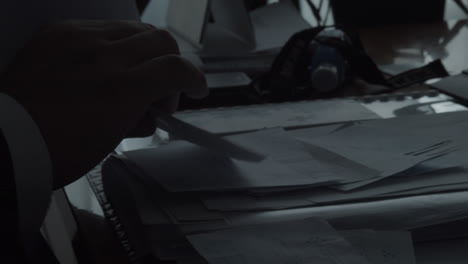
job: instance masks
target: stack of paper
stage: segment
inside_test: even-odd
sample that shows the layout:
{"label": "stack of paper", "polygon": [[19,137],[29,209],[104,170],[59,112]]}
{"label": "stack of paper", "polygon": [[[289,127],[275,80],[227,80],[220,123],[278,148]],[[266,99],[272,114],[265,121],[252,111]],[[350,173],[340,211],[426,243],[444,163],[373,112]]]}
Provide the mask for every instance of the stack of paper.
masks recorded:
{"label": "stack of paper", "polygon": [[[201,215],[189,217],[191,213],[197,213],[190,210],[190,205],[187,205],[186,210],[179,210],[179,214],[155,210],[162,200],[155,200],[153,196],[142,183],[118,173],[118,169],[116,174],[106,178],[113,181],[120,177],[123,185],[127,185],[134,202],[137,206],[137,215],[125,209],[121,202],[115,205],[124,221],[127,233],[138,256],[147,259],[148,253],[158,260],[169,261],[175,261],[180,264],[197,263],[227,263],[231,264],[244,263],[355,263],[363,264],[370,263],[396,264],[400,263],[411,264],[415,262],[412,240],[409,232],[398,231],[351,230],[337,231],[324,220],[312,219],[302,219],[291,221],[284,221],[250,225],[228,225],[220,215]],[[109,188],[115,198],[116,194],[111,191],[118,191],[120,195],[126,196],[117,188]],[[183,228],[192,225],[197,225],[197,229]],[[141,221],[139,226],[135,227],[135,221]],[[132,203],[132,199],[128,199],[126,203]]]}
{"label": "stack of paper", "polygon": [[[407,117],[389,120],[378,120],[289,131],[270,129],[228,137],[231,142],[248,147],[266,156],[264,160],[257,162],[236,160],[184,141],[173,141],[157,148],[126,152],[120,164],[137,209],[138,221],[146,228],[142,235],[150,240],[151,252],[161,260],[177,260],[182,263],[248,263],[255,262],[301,263],[320,261],[319,255],[328,259],[317,263],[335,263],[333,257],[351,255],[356,258],[354,262],[347,258],[347,263],[369,263],[412,263],[408,258],[409,252],[398,248],[398,254],[385,251],[402,244],[402,233],[386,233],[363,230],[336,234],[330,226],[327,230],[323,222],[280,223],[258,226],[245,226],[249,221],[232,222],[236,215],[246,215],[250,212],[264,212],[297,208],[311,208],[321,205],[358,201],[375,200],[399,196],[418,195],[437,192],[468,189],[468,167],[466,141],[464,133],[468,128],[468,113],[463,112],[428,116]],[[322,233],[326,237],[332,236],[334,242],[325,249],[316,244],[309,248],[308,239],[316,240]],[[262,246],[260,251],[252,251],[253,244]],[[401,241],[393,246],[385,241]],[[274,258],[268,252],[279,252]],[[465,213],[458,210],[454,215]],[[399,255],[404,261],[396,260]]]}
{"label": "stack of paper", "polygon": [[308,152],[309,146],[300,141],[289,136],[282,129],[274,129],[230,137],[231,141],[254,147],[256,151],[265,154],[267,158],[258,162],[235,160],[190,143],[183,141],[175,141],[157,148],[126,152],[125,155],[131,162],[129,166],[135,165],[141,172],[140,176],[147,182],[161,185],[167,192],[213,192],[257,190],[262,189],[275,190],[279,188],[283,190],[300,189],[313,186],[352,182],[366,180],[375,177],[376,171],[342,157],[324,149],[315,150],[316,155],[312,155]]}
{"label": "stack of paper", "polygon": [[338,232],[326,222],[314,219],[308,219],[299,221],[272,223],[260,225],[245,226],[199,234],[189,235],[188,239],[193,246],[208,262],[213,264],[236,263],[256,264],[261,263],[276,263],[280,264],[289,263],[305,264],[314,263],[342,263],[357,264],[378,263],[382,264],[399,263],[412,264],[415,260],[412,242],[409,232],[388,231],[384,232],[369,230],[355,230]]}
{"label": "stack of paper", "polygon": [[[351,124],[312,128],[288,132],[278,128],[228,137],[232,142],[252,148],[268,157],[262,161],[256,162],[235,160],[184,141],[175,141],[157,148],[126,152],[128,166],[137,168],[137,176],[147,183],[163,189],[166,196],[175,197],[181,204],[187,204],[183,197],[188,196],[190,201],[204,204],[199,208],[218,211],[269,210],[291,208],[365,199],[380,199],[384,197],[463,189],[468,185],[466,140],[463,131],[468,130],[468,114],[464,112],[430,116],[400,118],[391,120],[376,120]],[[174,199],[166,197],[166,201]]]}
{"label": "stack of paper", "polygon": [[[337,231],[325,221],[312,218],[251,225],[228,225],[220,215],[210,214],[188,217],[192,212],[189,205],[177,215],[166,211],[154,210],[161,201],[155,200],[142,183],[126,177],[123,184],[128,186],[133,197],[135,204],[139,206],[137,216],[128,211],[122,210],[122,204],[116,205],[125,221],[127,231],[138,255],[147,259],[147,254],[153,255],[157,260],[174,261],[181,264],[196,263],[227,263],[231,264],[244,263],[355,263],[363,264],[372,263],[395,264],[400,263],[411,264],[415,262],[412,240],[409,232],[401,231],[393,231],[355,230]],[[138,228],[131,228],[129,218],[140,219],[141,223]],[[197,229],[183,228],[192,225],[197,225]],[[112,180],[122,176],[114,174]]]}

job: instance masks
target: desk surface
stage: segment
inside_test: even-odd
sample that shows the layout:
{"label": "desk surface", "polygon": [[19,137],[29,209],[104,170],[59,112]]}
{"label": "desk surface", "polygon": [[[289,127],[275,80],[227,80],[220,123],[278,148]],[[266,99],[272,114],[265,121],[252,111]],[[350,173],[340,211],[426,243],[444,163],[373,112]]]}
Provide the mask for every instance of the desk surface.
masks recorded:
{"label": "desk surface", "polygon": [[[453,21],[431,25],[397,26],[362,30],[363,40],[370,55],[375,58],[378,64],[410,64],[416,66],[420,66],[435,59],[442,58],[450,73],[456,73],[468,68],[468,20],[463,21]],[[127,261],[122,250],[116,241],[117,237],[112,234],[94,193],[90,187],[87,178],[83,179],[67,187],[67,192],[70,202],[79,210],[75,210],[77,221],[84,235],[89,237],[84,242],[92,243],[90,247],[97,263],[126,263]],[[465,263],[468,258],[468,253],[465,249],[468,244],[468,240],[455,240],[449,241],[416,244],[416,253],[419,263],[427,264],[444,263]],[[100,252],[103,256],[98,256]]]}
{"label": "desk surface", "polygon": [[[98,198],[103,200],[101,191],[99,197],[95,193],[96,185],[100,185],[100,170],[96,169],[91,174],[91,178],[96,179],[93,188],[87,178],[83,178],[66,188],[69,200],[75,208],[75,216],[80,228],[82,240],[87,247],[86,254],[90,255],[92,259],[97,260],[93,263],[128,263],[129,259],[126,255],[130,252],[125,250],[120,243],[120,239],[113,230],[114,224],[110,224],[105,215]],[[448,263],[444,260],[451,259],[454,264],[465,263],[468,258],[468,252],[460,249],[464,246],[468,244],[468,240],[462,239],[441,242],[421,243],[416,243],[415,247],[417,256],[420,261],[417,263],[439,264]],[[442,237],[458,237],[458,232],[454,235],[455,232],[447,232],[445,228],[435,232],[432,227],[430,231],[416,232],[414,234],[415,239],[420,239],[424,241],[438,239]],[[468,222],[462,221],[460,225],[468,228]],[[427,100],[432,99],[432,97],[427,96]],[[89,260],[83,263],[91,263]],[[377,103],[373,107],[377,107]],[[434,248],[438,249],[436,252]]]}
{"label": "desk surface", "polygon": [[[94,263],[98,264],[107,263],[113,263],[120,264],[131,263],[129,258],[124,251],[117,236],[111,232],[111,228],[106,219],[103,211],[100,207],[96,193],[92,186],[90,178],[94,182],[99,182],[99,169],[95,169],[88,178],[83,178],[71,185],[67,189],[69,200],[75,208],[75,217],[79,224],[81,232],[82,240],[87,247],[84,251],[89,254],[83,263]],[[415,252],[418,264],[465,264],[468,257],[468,252],[466,248],[468,245],[468,237],[461,239],[457,239],[415,243]]]}

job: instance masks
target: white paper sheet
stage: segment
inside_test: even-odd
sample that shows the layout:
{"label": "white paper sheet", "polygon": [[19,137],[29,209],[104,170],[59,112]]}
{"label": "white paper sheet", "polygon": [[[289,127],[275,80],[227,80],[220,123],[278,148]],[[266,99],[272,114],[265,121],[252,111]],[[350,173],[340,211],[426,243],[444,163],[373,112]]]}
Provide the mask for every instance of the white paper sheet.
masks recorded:
{"label": "white paper sheet", "polygon": [[[434,115],[432,119],[415,117],[396,119],[386,122],[379,120],[363,122],[339,129],[332,133],[322,137],[307,138],[305,135],[300,138],[306,142],[330,150],[358,163],[380,171],[380,179],[398,174],[426,161],[430,160],[436,157],[443,158],[445,154],[450,154],[450,163],[446,166],[453,166],[454,161],[462,162],[465,155],[467,142],[464,135],[459,132],[468,130],[467,114],[458,114],[448,114]],[[371,179],[366,181],[337,186],[341,190],[351,190],[374,182],[377,179]],[[453,129],[456,125],[457,129]]]}
{"label": "white paper sheet", "polygon": [[264,130],[252,133],[229,136],[230,141],[245,146],[254,146],[260,153],[268,153],[269,157],[275,161],[285,165],[296,171],[312,177],[328,178],[330,182],[348,183],[353,182],[371,179],[378,176],[378,172],[365,166],[361,165],[335,153],[329,151],[325,149],[305,144],[280,128]]}
{"label": "white paper sheet", "polygon": [[244,193],[220,195],[208,195],[201,198],[208,209],[222,211],[237,211],[274,210],[334,203],[355,201],[362,200],[372,200],[381,199],[385,197],[390,197],[421,194],[446,191],[451,190],[466,190],[468,182],[468,168],[459,167],[449,169],[439,170],[424,174],[411,177],[398,177],[385,179],[381,181],[350,192],[345,192],[328,188],[314,188],[280,193],[282,192],[261,195],[261,196]]}
{"label": "white paper sheet", "polygon": [[200,254],[212,264],[250,264],[266,263],[277,264],[284,264],[288,263],[303,264],[318,263],[325,264],[330,263],[365,264],[369,262],[358,254],[353,247],[330,226],[326,222],[319,220],[302,220],[304,221],[284,222],[278,223],[239,227],[207,233],[192,235],[187,237]]}
{"label": "white paper sheet", "polygon": [[213,152],[216,152],[220,155],[222,155],[240,160],[257,162],[263,160],[267,156],[255,152],[248,148],[239,144],[235,144],[225,138],[220,137],[220,136],[207,131],[180,120],[173,116],[162,112],[153,107],[150,111],[159,129],[163,129],[171,135],[181,140],[184,140],[205,148]]}
{"label": "white paper sheet", "polygon": [[463,191],[467,191],[468,189],[468,183],[458,183],[456,184],[451,184],[441,185],[433,187],[427,187],[409,190],[405,191],[390,193],[384,194],[380,196],[386,197],[394,196],[405,196],[418,195],[434,193],[454,192]]}
{"label": "white paper sheet", "polygon": [[245,190],[263,188],[314,186],[340,182],[352,182],[375,177],[376,172],[365,167],[326,150],[309,147],[290,137],[281,130],[266,130],[253,133],[230,137],[231,140],[253,148],[260,153],[268,153],[268,157],[260,162],[250,162],[233,160],[187,142],[175,141],[163,146],[153,149],[144,149],[125,153],[129,160],[140,169],[145,180],[160,184],[167,190],[172,192],[207,191]]}
{"label": "white paper sheet", "polygon": [[311,206],[317,203],[307,199],[309,195],[304,195],[304,193],[300,191],[292,191],[287,194],[273,194],[273,195],[257,197],[249,194],[239,194],[213,195],[202,198],[204,204],[208,209],[212,210],[228,212],[229,211],[248,211],[271,210],[285,209],[298,207]]}
{"label": "white paper sheet", "polygon": [[300,13],[290,1],[282,1],[279,3],[271,4],[253,11],[251,14],[252,24],[254,26],[257,44],[256,51],[261,51],[282,48],[292,35],[300,31],[312,27],[302,17]]}
{"label": "white paper sheet", "polygon": [[338,100],[311,101],[295,102],[289,102],[272,105],[268,104],[253,105],[249,106],[211,109],[203,111],[194,111],[180,112],[175,114],[176,117],[191,124],[214,133],[228,134],[251,131],[267,128],[274,128],[279,126],[285,128],[301,128],[316,125],[330,124],[342,122],[348,122],[358,120],[378,119],[380,117],[355,100],[343,100]]}
{"label": "white paper sheet", "polygon": [[466,206],[466,201],[468,198],[468,192],[452,192],[448,193],[425,195],[375,201],[300,208],[295,209],[255,212],[243,212],[225,213],[225,216],[232,225],[257,224],[276,221],[287,221],[312,217],[318,217],[323,218],[332,223],[334,227],[342,229],[351,229],[368,228],[390,230],[406,230],[453,221],[468,217],[468,210]]}
{"label": "white paper sheet", "polygon": [[249,189],[256,188],[294,186],[323,183],[329,179],[320,179],[308,177],[269,159],[263,161],[258,163],[254,163],[232,160],[228,158],[219,156],[187,142],[173,142],[165,146],[154,149],[148,149],[125,153],[143,172],[145,179],[154,182],[161,184],[166,190],[173,192],[202,191],[220,191]]}
{"label": "white paper sheet", "polygon": [[384,231],[362,230],[352,230],[350,231],[341,231],[339,232],[347,241],[351,243],[356,250],[371,263],[382,264],[415,264],[416,262],[412,240],[410,232],[404,231]]}

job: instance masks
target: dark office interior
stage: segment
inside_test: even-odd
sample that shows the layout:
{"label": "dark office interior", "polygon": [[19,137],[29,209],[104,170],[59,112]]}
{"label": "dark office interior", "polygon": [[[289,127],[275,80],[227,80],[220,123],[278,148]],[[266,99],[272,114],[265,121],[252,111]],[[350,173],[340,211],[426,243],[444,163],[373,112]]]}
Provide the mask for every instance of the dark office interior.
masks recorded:
{"label": "dark office interior", "polygon": [[468,0],[43,0],[3,0],[0,4],[0,180],[0,227],[5,246],[0,250],[0,263],[43,264],[313,264],[468,264],[468,66]]}

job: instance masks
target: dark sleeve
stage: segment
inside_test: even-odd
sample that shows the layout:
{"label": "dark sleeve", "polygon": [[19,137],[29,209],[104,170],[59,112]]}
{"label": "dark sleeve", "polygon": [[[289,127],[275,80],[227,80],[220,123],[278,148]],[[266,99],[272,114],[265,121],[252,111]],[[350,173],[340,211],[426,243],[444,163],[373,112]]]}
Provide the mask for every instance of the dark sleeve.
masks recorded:
{"label": "dark sleeve", "polygon": [[1,250],[4,250],[3,255],[17,260],[22,254],[18,245],[17,218],[17,214],[16,189],[12,163],[7,143],[3,135],[3,133],[0,129],[0,206],[1,214],[0,221],[0,228],[2,236],[2,240],[6,242],[6,246]]}
{"label": "dark sleeve", "polygon": [[11,232],[16,231],[16,198],[15,183],[13,171],[12,162],[10,157],[8,145],[0,129],[0,173],[1,177],[0,186],[0,207],[2,211],[2,216],[5,215],[8,217],[1,217],[0,220],[1,226],[4,227],[7,225],[11,227],[15,226],[14,230],[10,228],[8,231]]}
{"label": "dark sleeve", "polygon": [[1,260],[10,260],[9,263],[26,264],[32,264],[25,259],[34,259],[33,263],[58,264],[57,260],[39,232],[36,234],[34,241],[30,241],[26,251],[23,246],[20,246],[18,233],[17,218],[18,220],[17,211],[16,187],[13,167],[8,145],[0,128],[0,225],[2,244],[6,246],[0,246],[0,263],[4,262]]}

